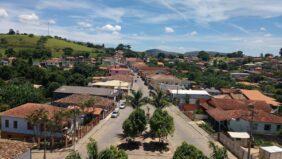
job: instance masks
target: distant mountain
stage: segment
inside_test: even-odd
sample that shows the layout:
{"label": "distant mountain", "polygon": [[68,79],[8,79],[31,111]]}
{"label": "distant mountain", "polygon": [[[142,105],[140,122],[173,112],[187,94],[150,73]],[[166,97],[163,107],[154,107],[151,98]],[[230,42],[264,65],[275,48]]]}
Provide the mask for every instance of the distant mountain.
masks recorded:
{"label": "distant mountain", "polygon": [[[184,53],[184,56],[197,56],[200,51],[192,51]],[[225,53],[213,51],[204,51],[210,54],[211,55],[217,55],[215,54],[225,55],[229,53]]]}
{"label": "distant mountain", "polygon": [[150,55],[157,56],[159,52],[160,53],[164,53],[166,55],[175,55],[182,54],[177,52],[172,52],[159,49],[149,49],[151,50],[147,50],[144,52]]}

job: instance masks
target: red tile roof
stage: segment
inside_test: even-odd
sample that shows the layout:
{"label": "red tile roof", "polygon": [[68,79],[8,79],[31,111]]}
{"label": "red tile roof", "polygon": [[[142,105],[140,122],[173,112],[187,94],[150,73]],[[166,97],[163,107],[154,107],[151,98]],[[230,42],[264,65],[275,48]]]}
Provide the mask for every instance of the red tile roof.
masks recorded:
{"label": "red tile roof", "polygon": [[266,96],[259,91],[257,90],[247,90],[241,89],[242,94],[244,94],[248,99],[253,100],[265,101],[265,102],[274,106],[280,106],[280,103],[278,102],[274,99],[270,97]]}
{"label": "red tile roof", "polygon": [[225,99],[211,98],[211,99],[207,101],[208,105],[214,107],[214,108],[218,108],[224,110],[248,110],[248,105],[252,103],[253,104],[254,104],[255,109],[262,110],[266,112],[271,112],[272,109],[271,108],[266,102],[262,101],[243,100],[229,99]]}
{"label": "red tile roof", "polygon": [[[210,109],[206,111],[207,113],[217,121],[223,121],[228,120],[241,118],[245,120],[250,121],[252,120],[251,111],[247,110],[230,110],[226,111],[216,108],[214,109]],[[262,111],[263,110],[254,110],[254,116],[253,121],[258,122],[271,123],[282,124],[282,117]]]}
{"label": "red tile roof", "polygon": [[34,146],[30,143],[23,142],[19,141],[3,139],[0,139],[0,158],[3,159],[9,159],[16,158],[20,155],[24,153],[29,149],[33,147]]}
{"label": "red tile roof", "polygon": [[63,108],[62,108],[45,104],[33,103],[27,103],[22,105],[21,105],[17,107],[10,109],[1,113],[1,116],[8,116],[12,117],[25,118],[35,111],[36,110],[43,109],[47,111],[50,119],[54,113],[54,112],[59,111],[65,109]]}
{"label": "red tile roof", "polygon": [[182,106],[182,111],[193,111],[198,109],[200,108],[196,105],[192,104],[186,104]]}

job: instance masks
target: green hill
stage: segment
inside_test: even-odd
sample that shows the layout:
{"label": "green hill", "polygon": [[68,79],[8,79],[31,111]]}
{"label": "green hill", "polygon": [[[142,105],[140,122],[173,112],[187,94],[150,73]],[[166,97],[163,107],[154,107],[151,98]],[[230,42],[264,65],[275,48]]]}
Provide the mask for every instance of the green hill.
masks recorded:
{"label": "green hill", "polygon": [[[13,48],[16,52],[22,49],[34,49],[38,46],[38,42],[40,38],[40,36],[30,35],[14,35],[0,34],[0,52],[3,56],[5,51],[8,48]],[[74,53],[79,52],[89,52],[92,57],[94,57],[99,53],[103,52],[104,50],[105,49],[100,49],[88,47],[84,45],[61,39],[57,39],[52,37],[48,37],[46,41],[44,43],[44,48],[51,50],[52,53],[52,57],[60,57],[63,53],[63,49],[69,47],[67,48],[72,48]]]}

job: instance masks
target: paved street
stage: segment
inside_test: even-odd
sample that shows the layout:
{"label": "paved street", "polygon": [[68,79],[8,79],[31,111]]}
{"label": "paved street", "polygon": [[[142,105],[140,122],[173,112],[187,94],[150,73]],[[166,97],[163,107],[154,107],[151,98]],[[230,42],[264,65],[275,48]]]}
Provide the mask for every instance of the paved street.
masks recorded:
{"label": "paved street", "polygon": [[[166,109],[169,113],[174,119],[175,129],[175,131],[172,137],[168,137],[170,142],[174,148],[175,149],[184,141],[195,146],[202,151],[205,155],[209,156],[211,154],[211,150],[208,143],[209,141],[213,141],[215,142],[209,135],[194,122],[192,121],[187,117],[175,106],[172,105],[166,108]],[[140,79],[138,79],[135,87],[140,89],[143,92],[144,96],[148,96],[149,92],[148,87],[144,85],[144,82]],[[236,159],[236,158],[233,154],[229,153],[228,154],[230,159]],[[153,113],[154,107],[152,106],[148,105],[146,105],[150,107],[151,114]],[[219,144],[218,141],[217,144]]]}
{"label": "paved street", "polygon": [[[211,151],[208,145],[208,141],[212,140],[206,132],[200,128],[192,121],[188,118],[176,107],[172,105],[172,106],[166,108],[170,115],[173,116],[175,125],[175,131],[172,137],[168,138],[172,148],[171,152],[168,154],[160,154],[152,152],[127,151],[129,158],[136,159],[146,159],[167,158],[167,159],[171,158],[175,149],[184,141],[195,146],[201,150],[207,155],[210,155]],[[81,154],[82,158],[87,158],[87,153],[86,146],[89,141],[90,137],[94,138],[98,143],[98,147],[99,151],[103,150],[111,145],[118,145],[121,141],[119,135],[122,134],[122,123],[129,115],[133,110],[131,107],[127,107],[120,111],[120,116],[117,118],[110,118],[110,116],[103,120],[96,126],[85,136],[81,139],[80,139],[76,145],[76,150]],[[133,90],[141,90],[144,96],[149,96],[149,90],[147,86],[145,86],[143,81],[135,76],[136,81],[133,86]],[[60,159],[64,158],[70,151],[64,149],[64,150],[51,153],[47,152],[47,159]],[[152,115],[155,109],[152,105],[148,104],[142,107],[146,112],[148,106],[150,109],[150,114]],[[33,152],[33,159],[42,158],[43,154],[42,151],[38,152]],[[230,154],[229,154],[229,158],[237,158]]]}
{"label": "paved street", "polygon": [[[82,158],[84,159],[87,157],[87,153],[86,146],[89,141],[88,139],[91,137],[95,139],[98,143],[98,150],[102,150],[110,146],[111,145],[116,145],[120,140],[119,136],[122,132],[122,125],[123,121],[127,118],[133,109],[131,107],[127,107],[124,109],[120,109],[120,114],[118,118],[110,118],[110,116],[104,119],[96,126],[85,136],[76,143],[76,150],[80,153]],[[47,158],[50,159],[63,159],[67,155],[69,151],[65,150],[60,152],[58,151],[52,153],[48,152],[47,154]],[[43,153],[41,150],[39,154],[38,152],[33,152],[33,154],[32,158],[35,159],[43,158]]]}

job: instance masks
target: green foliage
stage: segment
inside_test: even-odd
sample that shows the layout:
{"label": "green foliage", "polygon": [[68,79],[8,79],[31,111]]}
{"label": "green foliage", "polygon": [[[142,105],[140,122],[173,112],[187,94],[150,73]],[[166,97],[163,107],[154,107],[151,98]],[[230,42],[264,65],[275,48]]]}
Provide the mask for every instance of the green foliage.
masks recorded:
{"label": "green foliage", "polygon": [[159,90],[155,92],[154,90],[152,94],[152,99],[150,103],[157,108],[160,108],[161,109],[169,105],[168,99],[166,98],[164,93],[162,91]]}
{"label": "green foliage", "polygon": [[73,49],[69,47],[67,47],[63,49],[64,55],[65,56],[71,56],[73,53]]}
{"label": "green foliage", "polygon": [[132,96],[128,96],[127,98],[127,102],[134,108],[138,108],[145,104],[146,104],[147,100],[146,98],[143,98],[143,92],[142,94],[141,90],[138,90],[137,92],[133,90],[132,92]]}
{"label": "green foliage", "polygon": [[204,51],[200,51],[197,56],[199,58],[204,61],[209,61],[210,57],[208,53]]}
{"label": "green foliage", "polygon": [[192,145],[187,144],[186,142],[183,142],[181,146],[177,147],[176,151],[174,152],[173,159],[208,159],[201,151]]}
{"label": "green foliage", "polygon": [[81,159],[80,154],[79,153],[75,151],[71,151],[66,157],[65,159]]}
{"label": "green foliage", "polygon": [[128,156],[125,152],[124,150],[120,150],[117,148],[113,146],[109,146],[111,147],[107,149],[102,151],[102,152],[99,153],[98,158],[99,159],[127,159],[128,157]]}
{"label": "green foliage", "polygon": [[210,124],[206,123],[201,123],[203,124],[199,124],[199,128],[200,127],[210,134],[216,133],[215,132],[215,131]]}
{"label": "green foliage", "polygon": [[161,139],[161,138],[166,137],[169,135],[173,134],[174,130],[175,130],[174,125],[173,118],[169,115],[167,111],[162,110],[158,108],[157,108],[154,113],[149,123],[150,123],[151,132]]}
{"label": "green foliage", "polygon": [[98,158],[98,154],[97,143],[93,138],[88,139],[91,141],[87,144],[87,148],[88,158],[91,159],[96,159]]}
{"label": "green foliage", "polygon": [[211,156],[211,159],[227,159],[228,157],[227,153],[227,149],[224,147],[221,148],[213,143],[213,142],[210,141],[209,143],[209,147],[213,150],[213,152]]}
{"label": "green foliage", "polygon": [[40,103],[45,101],[45,99],[43,95],[42,90],[33,88],[33,86],[29,84],[22,84],[18,85],[12,84],[7,84],[9,85],[4,85],[4,86],[0,88],[0,93],[2,98],[1,101],[2,103],[6,103],[7,104],[11,107],[15,107],[22,104],[29,102],[31,102]]}
{"label": "green foliage", "polygon": [[129,137],[133,138],[141,134],[146,128],[147,121],[146,118],[145,111],[139,108],[137,108],[130,114],[129,118],[125,120],[122,126],[124,135],[127,137]]}
{"label": "green foliage", "polygon": [[227,54],[227,57],[232,58],[240,58],[244,56],[244,55],[242,51],[238,51],[233,53]]}
{"label": "green foliage", "polygon": [[60,87],[62,85],[60,83],[56,82],[51,82],[47,87],[45,91],[47,97],[52,97],[53,93],[53,91]]}

